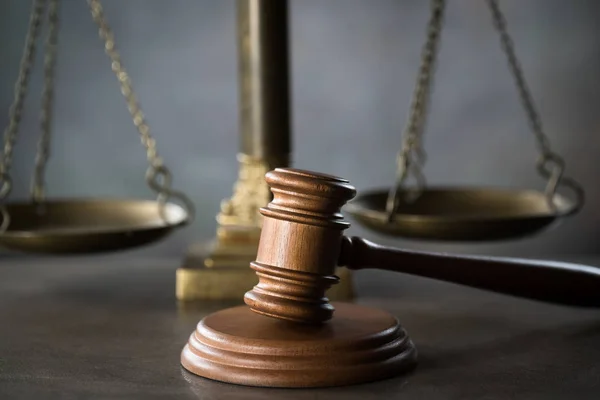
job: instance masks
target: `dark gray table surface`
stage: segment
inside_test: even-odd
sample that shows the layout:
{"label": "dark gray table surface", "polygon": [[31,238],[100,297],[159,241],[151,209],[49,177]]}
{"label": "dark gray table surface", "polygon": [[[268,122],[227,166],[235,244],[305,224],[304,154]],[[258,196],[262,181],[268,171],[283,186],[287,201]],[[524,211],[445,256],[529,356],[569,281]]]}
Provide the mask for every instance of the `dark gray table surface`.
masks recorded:
{"label": "dark gray table surface", "polygon": [[361,271],[355,274],[358,297],[356,302],[385,309],[398,317],[420,349],[420,365],[412,374],[369,384],[327,389],[293,390],[254,388],[225,384],[197,377],[185,372],[179,365],[179,352],[198,321],[208,313],[240,302],[205,303],[196,307],[178,307],[174,297],[175,270],[179,260],[134,260],[115,256],[86,258],[0,258],[0,399],[140,398],[215,399],[321,399],[338,398],[363,400],[372,398],[407,399],[600,399],[600,311],[572,309],[517,299],[447,284],[380,271]]}

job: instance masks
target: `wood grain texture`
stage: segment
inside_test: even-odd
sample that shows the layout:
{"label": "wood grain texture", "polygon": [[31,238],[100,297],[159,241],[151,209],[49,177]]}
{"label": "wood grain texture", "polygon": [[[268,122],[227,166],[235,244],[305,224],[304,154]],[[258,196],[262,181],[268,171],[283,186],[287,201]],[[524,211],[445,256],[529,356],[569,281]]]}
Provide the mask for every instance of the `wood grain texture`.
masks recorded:
{"label": "wood grain texture", "polygon": [[[0,274],[0,399],[75,399],[98,400],[116,399],[239,400],[433,400],[466,399],[504,400],[511,399],[600,399],[600,322],[596,310],[568,308],[510,297],[422,278],[378,270],[361,271],[356,290],[361,303],[373,308],[380,308],[398,317],[419,350],[419,363],[416,372],[365,384],[305,390],[252,387],[224,383],[192,374],[180,366],[180,352],[201,319],[217,310],[233,305],[228,301],[199,301],[195,309],[181,309],[175,305],[173,269],[180,263],[180,257],[165,259],[124,254],[116,257],[63,258],[4,257]],[[570,261],[600,264],[598,255],[585,259],[565,258]]]}
{"label": "wood grain texture", "polygon": [[273,193],[273,200],[259,211],[264,217],[262,230],[256,260],[251,265],[258,275],[259,283],[245,295],[245,303],[258,313],[297,322],[314,323],[321,323],[331,319],[334,310],[325,294],[327,289],[339,281],[334,274],[338,262],[343,230],[349,226],[349,222],[344,221],[340,211],[344,203],[355,195],[355,189],[343,179],[301,170],[285,168],[272,171],[266,174],[266,180]]}
{"label": "wood grain texture", "polygon": [[340,213],[342,205],[356,194],[355,190],[346,180],[313,172],[284,168],[268,172],[266,179],[274,195],[273,201],[260,211],[265,218],[256,261],[250,265],[259,276],[259,283],[245,295],[245,301],[255,312],[282,319],[318,325],[332,318],[334,309],[325,295],[326,290],[338,280],[333,274],[336,265],[348,266],[353,269],[368,268],[379,268],[451,282],[510,295],[566,305],[600,307],[600,270],[593,267],[547,261],[457,255],[410,251],[378,245],[357,237],[347,238],[341,232],[349,226]]}
{"label": "wood grain texture", "polygon": [[344,203],[355,195],[355,190],[343,179],[306,171],[290,169],[277,169],[265,175],[275,198],[260,211],[265,218],[256,261],[251,264],[259,279],[258,284],[245,295],[245,303],[251,307],[238,307],[217,312],[202,320],[182,351],[181,363],[190,372],[210,379],[252,386],[283,387],[312,387],[354,384],[386,378],[409,369],[416,364],[416,349],[396,319],[385,312],[341,303],[334,307],[325,296],[325,291],[339,280],[334,274],[336,264],[343,264],[353,269],[373,267],[414,274],[520,296],[569,304],[580,304],[582,300],[596,300],[600,279],[600,273],[591,267],[575,266],[553,263],[412,252],[380,246],[360,238],[346,238],[342,233],[348,226],[340,212]]}
{"label": "wood grain texture", "polygon": [[600,307],[600,268],[570,263],[539,260],[457,255],[406,250],[382,246],[358,237],[344,237],[340,262],[352,269],[375,268],[421,276],[520,297],[565,305],[584,307]]}
{"label": "wood grain texture", "polygon": [[385,379],[411,370],[416,364],[416,350],[412,342],[394,316],[383,311],[346,303],[336,303],[336,318],[324,325],[300,325],[258,315],[245,306],[232,308],[214,313],[204,318],[190,338],[181,355],[181,363],[189,371],[200,376],[229,383],[265,387],[321,387],[347,385]]}

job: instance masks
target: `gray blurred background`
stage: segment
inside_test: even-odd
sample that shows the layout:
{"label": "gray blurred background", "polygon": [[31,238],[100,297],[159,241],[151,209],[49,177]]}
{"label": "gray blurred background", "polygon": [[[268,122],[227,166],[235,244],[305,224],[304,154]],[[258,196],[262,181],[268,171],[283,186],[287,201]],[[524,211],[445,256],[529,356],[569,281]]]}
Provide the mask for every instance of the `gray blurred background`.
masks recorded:
{"label": "gray blurred background", "polygon": [[[430,3],[424,0],[291,0],[293,143],[294,166],[345,176],[359,189],[390,185],[394,178],[395,161],[415,79]],[[214,237],[219,202],[230,195],[237,176],[238,118],[235,0],[103,0],[105,12],[162,155],[175,175],[175,186],[185,190],[196,203],[198,213],[196,223],[159,244],[129,253],[181,257],[189,244]],[[500,0],[522,63],[554,149],[566,157],[568,174],[579,180],[587,191],[587,203],[581,214],[534,238],[493,244],[455,245],[383,239],[354,225],[353,233],[402,246],[435,250],[514,255],[560,255],[598,252],[600,226],[598,157],[600,153],[600,3],[596,0]],[[438,70],[425,144],[429,157],[425,171],[432,184],[496,185],[543,189],[544,183],[535,173],[536,148],[484,2],[475,0],[449,0]],[[84,0],[63,0],[62,8],[53,145],[47,178],[50,196],[116,196],[152,198],[144,183],[146,158]],[[30,0],[0,0],[0,126],[5,127],[27,24]],[[13,198],[24,198],[28,191],[37,140],[41,73],[37,68],[15,157]]]}

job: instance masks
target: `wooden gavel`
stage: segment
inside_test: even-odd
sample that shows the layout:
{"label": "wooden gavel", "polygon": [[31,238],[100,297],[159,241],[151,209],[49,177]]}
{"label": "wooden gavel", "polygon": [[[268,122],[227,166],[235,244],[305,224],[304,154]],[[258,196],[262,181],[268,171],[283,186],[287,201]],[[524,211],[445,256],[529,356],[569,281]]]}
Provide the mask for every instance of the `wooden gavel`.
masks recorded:
{"label": "wooden gavel", "polygon": [[273,200],[260,211],[264,218],[256,261],[250,264],[260,278],[258,284],[245,295],[245,302],[254,312],[281,319],[317,325],[330,319],[335,310],[325,295],[326,290],[339,280],[334,274],[336,266],[345,266],[351,269],[376,268],[416,275],[530,299],[573,306],[600,307],[600,270],[592,267],[559,262],[441,254],[411,251],[380,246],[358,237],[344,237],[342,231],[350,226],[341,215],[341,207],[357,193],[347,180],[336,177],[302,170],[280,168],[266,174],[266,180],[273,193]]}

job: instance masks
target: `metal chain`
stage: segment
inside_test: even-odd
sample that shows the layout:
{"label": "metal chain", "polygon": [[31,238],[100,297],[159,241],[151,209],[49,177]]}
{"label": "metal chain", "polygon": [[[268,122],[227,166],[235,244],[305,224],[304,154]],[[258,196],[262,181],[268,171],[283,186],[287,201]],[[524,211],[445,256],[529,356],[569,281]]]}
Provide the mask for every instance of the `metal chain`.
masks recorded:
{"label": "metal chain", "polygon": [[386,208],[388,221],[392,220],[400,201],[399,194],[411,172],[414,176],[416,181],[416,188],[411,191],[412,195],[404,200],[413,201],[422,191],[427,183],[422,170],[426,155],[421,146],[421,138],[425,128],[426,119],[433,80],[433,74],[439,46],[439,40],[443,24],[445,5],[445,0],[431,0],[431,14],[427,29],[427,37],[422,52],[421,63],[412,99],[408,122],[403,134],[403,143],[397,158],[396,182],[390,191],[387,199]]}
{"label": "metal chain", "polygon": [[54,87],[54,78],[58,37],[58,30],[59,0],[50,0],[48,15],[48,32],[45,43],[44,68],[44,84],[42,94],[42,105],[40,119],[41,134],[37,146],[37,150],[34,173],[31,188],[31,197],[34,203],[41,203],[45,198],[45,172],[50,153],[51,129],[53,109]]}
{"label": "metal chain", "polygon": [[499,7],[497,0],[487,0],[492,15],[493,23],[500,36],[501,45],[506,57],[518,90],[520,99],[530,124],[531,129],[536,139],[540,154],[537,164],[537,168],[540,175],[548,180],[546,188],[546,194],[550,205],[554,208],[554,200],[558,186],[562,185],[571,188],[576,196],[576,210],[582,206],[584,199],[584,190],[575,180],[564,176],[565,162],[560,155],[552,151],[549,140],[544,132],[541,119],[536,109],[534,101],[526,82],[514,48],[514,44],[507,30],[507,23],[504,16]]}
{"label": "metal chain", "polygon": [[46,6],[46,0],[34,0],[30,17],[28,29],[23,52],[20,64],[18,77],[14,89],[14,98],[9,110],[9,123],[4,132],[4,144],[3,153],[0,157],[0,200],[4,200],[10,192],[12,187],[12,182],[10,176],[10,169],[12,165],[12,157],[13,149],[17,139],[19,127],[22,118],[24,102],[27,94],[30,77],[35,58],[36,48],[36,42],[40,32],[42,21],[42,16]]}
{"label": "metal chain", "polygon": [[0,212],[2,216],[2,222],[0,225],[0,232],[5,232],[10,223],[10,216],[4,204],[4,201],[10,193],[12,188],[12,180],[10,174],[10,169],[12,165],[12,154],[17,138],[20,124],[22,117],[24,103],[28,89],[31,73],[35,58],[36,48],[36,41],[39,36],[42,22],[42,18],[46,5],[46,0],[34,0],[32,6],[24,48],[20,63],[18,77],[14,87],[14,98],[9,110],[9,122],[3,133],[3,150],[0,156]]}
{"label": "metal chain", "polygon": [[134,124],[140,135],[142,144],[145,148],[149,167],[146,174],[146,180],[149,187],[157,193],[161,216],[166,222],[165,205],[169,199],[177,199],[183,203],[187,210],[189,223],[194,217],[194,206],[190,199],[182,192],[171,189],[172,177],[171,173],[157,153],[156,141],[150,134],[150,130],[133,91],[131,80],[122,63],[121,58],[116,49],[114,35],[103,14],[103,8],[99,0],[87,0],[93,19],[99,27],[99,37],[105,41],[105,51],[111,60],[112,69],[116,76],[121,88],[121,92],[125,99]]}

